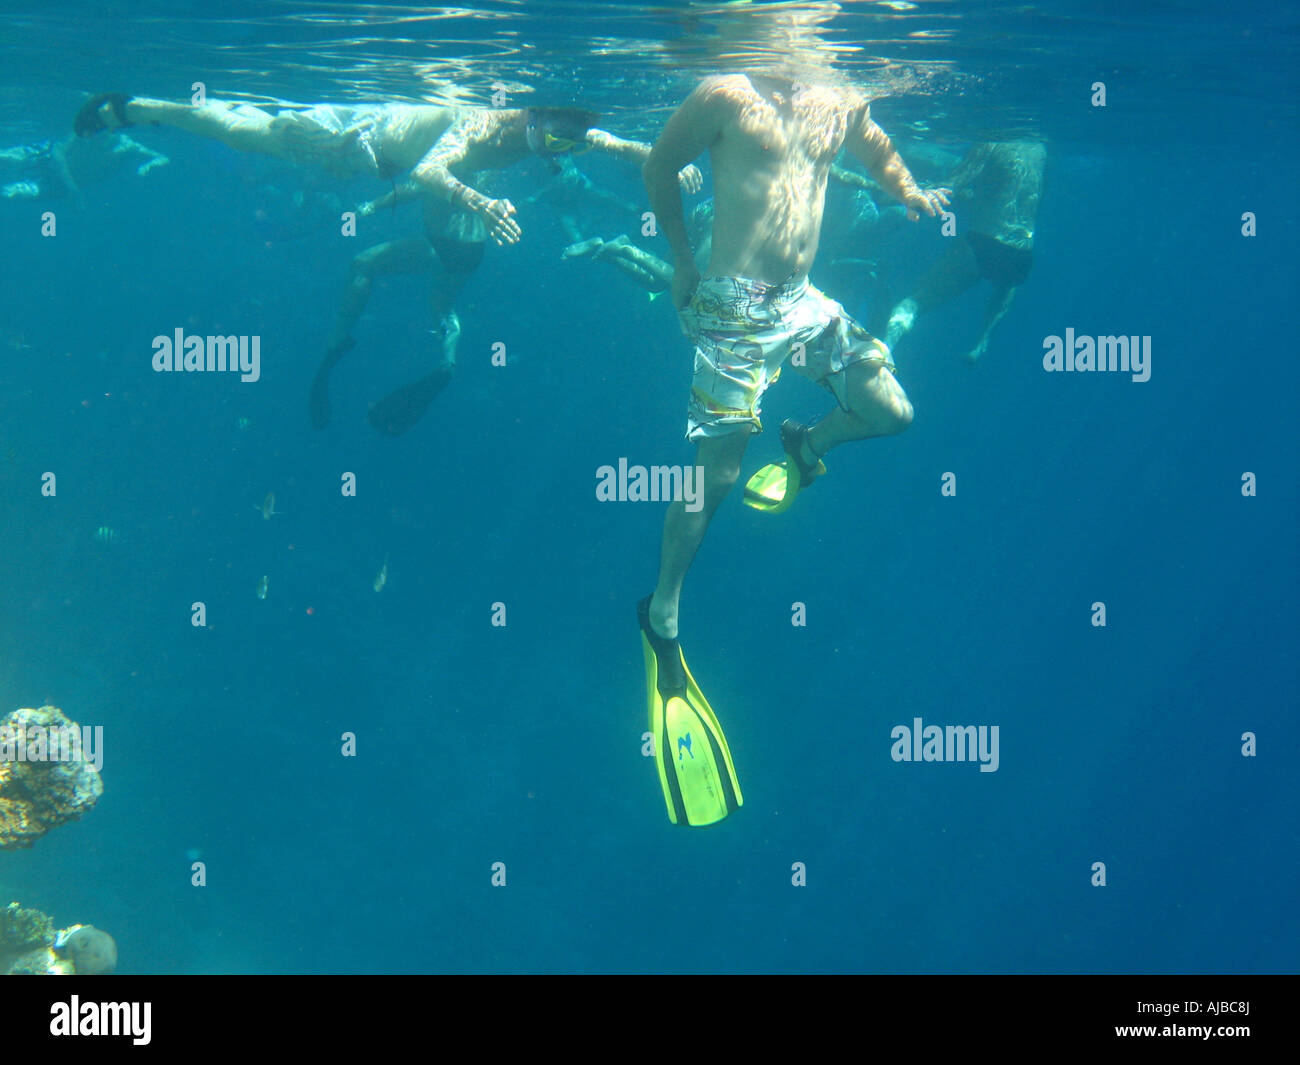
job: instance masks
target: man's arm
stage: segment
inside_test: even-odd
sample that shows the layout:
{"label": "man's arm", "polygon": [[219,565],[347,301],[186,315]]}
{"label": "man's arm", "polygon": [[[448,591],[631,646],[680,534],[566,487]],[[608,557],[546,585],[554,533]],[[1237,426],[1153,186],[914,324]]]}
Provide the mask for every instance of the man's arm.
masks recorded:
{"label": "man's arm", "polygon": [[909,209],[909,217],[915,218],[915,212],[922,212],[932,216],[948,205],[948,189],[938,189],[923,191],[916,184],[910,172],[885,133],[871,118],[868,105],[864,104],[851,117],[844,147],[864,165],[882,188]]}
{"label": "man's arm", "polygon": [[394,187],[389,193],[360,205],[357,210],[358,215],[362,217],[372,215],[381,210],[390,209],[424,197],[427,193],[426,188],[415,180],[408,180]]}
{"label": "man's arm", "polygon": [[475,111],[458,121],[441,136],[437,142],[412,170],[411,179],[426,192],[440,197],[455,206],[480,216],[497,244],[517,243],[522,231],[514,217],[515,209],[511,201],[493,199],[463,183],[452,172],[454,168],[467,166],[469,157],[475,146],[495,133],[496,120],[489,112]]}
{"label": "man's arm", "polygon": [[[587,133],[587,143],[592,149],[610,154],[619,159],[642,166],[651,153],[652,146],[644,142],[627,140],[600,129],[592,128]],[[702,185],[702,174],[694,164],[688,164],[678,172],[678,181],[684,190],[691,193],[698,192]]]}
{"label": "man's arm", "polygon": [[708,79],[700,84],[669,119],[641,169],[658,228],[671,246],[675,270],[673,289],[673,301],[679,308],[686,305],[699,277],[687,235],[681,198],[677,185],[677,172],[711,147],[717,141],[731,113],[731,109],[720,79]]}

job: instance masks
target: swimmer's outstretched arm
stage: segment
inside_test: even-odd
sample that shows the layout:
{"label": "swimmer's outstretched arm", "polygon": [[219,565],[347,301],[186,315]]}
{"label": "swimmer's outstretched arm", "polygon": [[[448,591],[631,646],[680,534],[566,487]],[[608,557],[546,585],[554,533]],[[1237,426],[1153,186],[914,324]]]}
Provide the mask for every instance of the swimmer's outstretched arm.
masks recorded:
{"label": "swimmer's outstretched arm", "polygon": [[[651,154],[652,146],[644,142],[627,140],[603,130],[593,128],[587,132],[587,144],[593,149],[608,153],[621,160],[643,166]],[[692,163],[686,165],[678,172],[677,179],[682,189],[689,193],[698,192],[702,186],[703,178],[698,168]]]}
{"label": "swimmer's outstretched arm", "polygon": [[950,189],[921,190],[882,128],[871,119],[868,105],[864,102],[851,116],[844,147],[856,158],[864,164],[881,188],[907,207],[912,221],[918,216],[918,212],[934,216],[949,204]]}
{"label": "swimmer's outstretched arm", "polygon": [[371,215],[379,211],[391,208],[421,199],[426,195],[428,190],[424,186],[413,180],[407,180],[393,188],[389,193],[360,205],[357,210],[358,215],[363,217]]}
{"label": "swimmer's outstretched arm", "polygon": [[434,146],[412,170],[411,179],[427,194],[431,193],[464,210],[479,216],[497,244],[513,244],[519,241],[522,231],[515,217],[516,209],[509,200],[491,198],[460,181],[452,172],[456,167],[466,171],[475,167],[470,155],[478,145],[497,135],[499,123],[490,113],[476,110],[459,120],[441,136]]}
{"label": "swimmer's outstretched arm", "polygon": [[114,148],[114,153],[133,156],[143,159],[136,169],[137,176],[142,176],[151,170],[159,166],[167,165],[170,161],[169,157],[146,146],[132,139],[124,133],[119,133],[117,137],[117,143]]}

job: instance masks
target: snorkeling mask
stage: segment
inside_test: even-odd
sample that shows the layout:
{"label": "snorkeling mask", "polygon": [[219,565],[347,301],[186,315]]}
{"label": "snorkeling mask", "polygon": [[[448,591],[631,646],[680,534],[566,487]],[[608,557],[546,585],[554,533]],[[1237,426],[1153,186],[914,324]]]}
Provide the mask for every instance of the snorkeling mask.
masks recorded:
{"label": "snorkeling mask", "polygon": [[558,135],[542,127],[542,117],[537,109],[530,109],[528,113],[526,135],[529,148],[536,154],[544,156],[558,155],[563,153],[582,154],[590,149],[591,145],[586,141],[585,130],[575,137]]}

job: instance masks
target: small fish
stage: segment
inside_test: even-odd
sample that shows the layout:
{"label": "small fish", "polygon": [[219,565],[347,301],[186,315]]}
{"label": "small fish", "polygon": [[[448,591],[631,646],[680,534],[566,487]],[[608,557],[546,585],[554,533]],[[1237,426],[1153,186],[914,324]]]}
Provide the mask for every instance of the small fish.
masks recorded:
{"label": "small fish", "polygon": [[388,576],[388,555],[386,555],[382,566],[375,578],[373,584],[373,590],[377,593],[381,592],[386,584]]}
{"label": "small fish", "polygon": [[252,419],[245,417],[238,418],[236,423],[238,428],[241,432],[246,431],[252,426]]}
{"label": "small fish", "polygon": [[94,533],[94,538],[97,542],[104,543],[117,543],[120,539],[120,534],[114,529],[107,526],[99,526]]}
{"label": "small fish", "polygon": [[264,575],[257,581],[256,591],[256,595],[259,600],[266,600],[269,588],[269,576]]}
{"label": "small fish", "polygon": [[254,509],[260,512],[263,518],[269,520],[270,517],[283,513],[275,509],[276,498],[274,492],[268,492],[260,505],[254,505]]}

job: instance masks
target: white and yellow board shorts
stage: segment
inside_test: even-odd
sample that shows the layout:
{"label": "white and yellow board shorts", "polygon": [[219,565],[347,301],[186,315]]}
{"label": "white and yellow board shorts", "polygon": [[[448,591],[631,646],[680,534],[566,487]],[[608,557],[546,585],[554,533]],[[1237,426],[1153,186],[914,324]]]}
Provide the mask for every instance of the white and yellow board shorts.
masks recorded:
{"label": "white and yellow board shorts", "polygon": [[679,312],[683,330],[694,345],[694,374],[688,410],[688,440],[725,435],[745,426],[761,432],[760,403],[763,392],[776,380],[786,359],[798,354],[792,363],[796,371],[828,389],[847,411],[845,370],[858,363],[876,362],[893,373],[895,368],[888,347],[847,314],[841,304],[823,294],[804,277],[777,284],[736,277],[702,278],[689,305]]}

